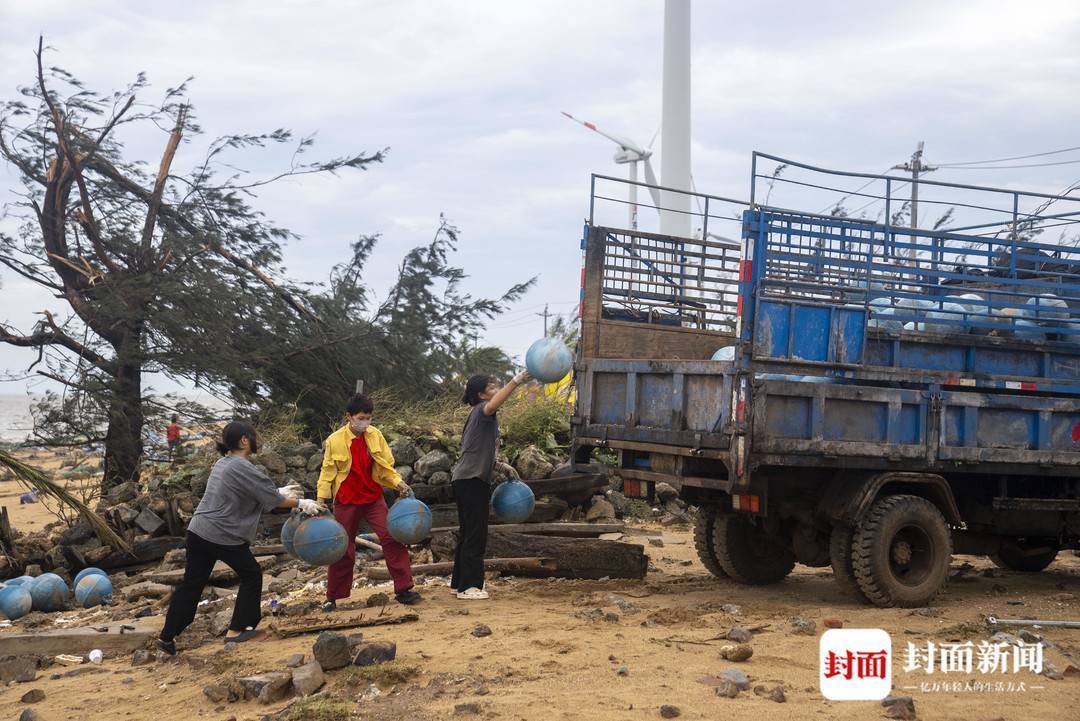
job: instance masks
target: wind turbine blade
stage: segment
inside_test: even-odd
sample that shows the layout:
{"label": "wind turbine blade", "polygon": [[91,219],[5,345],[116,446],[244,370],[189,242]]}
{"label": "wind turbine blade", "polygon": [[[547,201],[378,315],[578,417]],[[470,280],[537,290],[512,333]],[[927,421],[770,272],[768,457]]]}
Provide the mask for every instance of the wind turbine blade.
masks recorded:
{"label": "wind turbine blade", "polygon": [[578,123],[589,129],[614,142],[621,147],[625,149],[636,153],[643,156],[646,155],[646,151],[632,141],[626,138],[608,133],[599,129],[596,125],[590,122],[581,120],[562,110],[562,114],[573,121]]}
{"label": "wind turbine blade", "polygon": [[658,124],[657,128],[648,145],[648,149],[651,150],[656,140],[660,133],[662,126]]}
{"label": "wind turbine blade", "polygon": [[646,182],[655,207],[659,210],[661,207],[660,193],[656,187],[658,184],[657,179],[649,158],[647,156],[644,161],[644,172]]}

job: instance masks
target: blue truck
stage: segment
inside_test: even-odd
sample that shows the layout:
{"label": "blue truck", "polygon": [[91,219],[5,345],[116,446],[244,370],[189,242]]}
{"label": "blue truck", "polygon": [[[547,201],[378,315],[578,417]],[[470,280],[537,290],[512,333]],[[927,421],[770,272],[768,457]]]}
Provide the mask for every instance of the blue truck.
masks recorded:
{"label": "blue truck", "polygon": [[619,180],[596,174],[582,245],[581,336],[575,367],[577,400],[571,427],[575,470],[588,471],[599,453],[615,454],[625,494],[653,499],[657,483],[668,483],[697,510],[693,537],[701,563],[713,574],[747,584],[770,584],[786,578],[796,563],[832,569],[839,585],[878,606],[924,606],[943,588],[953,553],[988,555],[1004,569],[1041,572],[1062,550],[1080,548],[1080,227],[1080,201],[1073,197],[919,180],[919,211],[937,217],[927,230],[911,225],[910,179],[834,171],[754,152],[749,200],[695,194],[693,237],[680,237],[603,221],[605,203],[621,218]]}

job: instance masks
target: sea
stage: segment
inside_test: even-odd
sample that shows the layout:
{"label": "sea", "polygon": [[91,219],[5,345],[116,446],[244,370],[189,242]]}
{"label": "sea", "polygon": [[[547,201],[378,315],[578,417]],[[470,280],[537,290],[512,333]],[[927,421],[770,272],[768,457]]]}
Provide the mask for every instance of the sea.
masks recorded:
{"label": "sea", "polygon": [[25,441],[32,431],[32,420],[30,412],[31,405],[38,399],[33,396],[24,394],[18,395],[6,395],[0,394],[0,442],[13,443]]}

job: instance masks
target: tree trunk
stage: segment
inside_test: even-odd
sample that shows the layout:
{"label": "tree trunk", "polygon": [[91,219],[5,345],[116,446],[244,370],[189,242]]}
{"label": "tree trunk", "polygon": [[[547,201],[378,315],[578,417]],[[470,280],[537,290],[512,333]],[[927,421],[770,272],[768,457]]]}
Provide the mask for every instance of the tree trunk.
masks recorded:
{"label": "tree trunk", "polygon": [[105,444],[104,473],[102,491],[130,480],[138,480],[140,464],[143,448],[142,438],[143,418],[141,391],[141,362],[138,357],[141,335],[135,330],[125,336],[117,351],[117,371],[113,379],[113,389],[109,400],[108,423]]}

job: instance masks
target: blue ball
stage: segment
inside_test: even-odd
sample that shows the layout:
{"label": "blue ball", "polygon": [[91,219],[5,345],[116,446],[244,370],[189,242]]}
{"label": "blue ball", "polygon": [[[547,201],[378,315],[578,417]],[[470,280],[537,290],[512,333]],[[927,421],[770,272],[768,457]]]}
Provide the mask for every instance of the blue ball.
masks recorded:
{"label": "blue ball", "polygon": [[72,586],[77,589],[81,580],[87,576],[92,575],[99,575],[107,577],[107,573],[101,569],[94,567],[88,567],[79,572],[73,580]]}
{"label": "blue ball", "polygon": [[333,517],[327,516],[305,518],[299,525],[293,537],[293,546],[297,556],[308,564],[322,566],[330,566],[345,555],[348,543],[356,541],[349,538],[344,528]]}
{"label": "blue ball", "polygon": [[555,383],[563,379],[572,368],[573,358],[569,349],[560,339],[547,337],[534,342],[527,351],[525,361],[528,372],[535,378],[544,383]]}
{"label": "blue ball", "polygon": [[31,583],[35,580],[33,576],[24,575],[7,581],[5,583],[6,586],[24,586]]}
{"label": "blue ball", "polygon": [[429,536],[432,524],[432,513],[426,504],[414,498],[403,498],[396,501],[390,509],[387,520],[388,530],[392,537],[400,543],[407,545],[415,544],[420,542]]}
{"label": "blue ball", "polygon": [[30,592],[21,585],[6,585],[0,592],[0,612],[10,620],[14,621],[31,612],[33,602]]}
{"label": "blue ball", "polygon": [[526,521],[532,514],[535,507],[535,499],[532,489],[520,480],[512,479],[503,482],[495,490],[492,495],[492,507],[499,519],[506,523],[521,523]]}
{"label": "blue ball", "polygon": [[304,516],[298,513],[293,513],[282,527],[280,538],[282,544],[289,555],[296,558],[297,556],[294,546],[294,539],[296,531],[304,519]]}
{"label": "blue ball", "polygon": [[113,588],[111,581],[106,575],[91,574],[84,577],[75,587],[75,597],[78,604],[84,608],[107,604],[111,599]]}
{"label": "blue ball", "polygon": [[30,592],[34,610],[46,612],[54,612],[63,609],[70,595],[69,588],[61,577],[52,573],[45,573],[35,579],[30,586]]}

